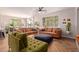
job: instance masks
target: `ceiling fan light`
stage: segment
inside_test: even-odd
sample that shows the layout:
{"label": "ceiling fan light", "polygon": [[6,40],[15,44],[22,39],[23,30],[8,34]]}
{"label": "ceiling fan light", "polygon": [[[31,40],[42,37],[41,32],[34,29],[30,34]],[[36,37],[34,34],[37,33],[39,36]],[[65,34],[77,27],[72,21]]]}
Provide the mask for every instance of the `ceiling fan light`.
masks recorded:
{"label": "ceiling fan light", "polygon": [[40,11],[37,13],[42,13]]}

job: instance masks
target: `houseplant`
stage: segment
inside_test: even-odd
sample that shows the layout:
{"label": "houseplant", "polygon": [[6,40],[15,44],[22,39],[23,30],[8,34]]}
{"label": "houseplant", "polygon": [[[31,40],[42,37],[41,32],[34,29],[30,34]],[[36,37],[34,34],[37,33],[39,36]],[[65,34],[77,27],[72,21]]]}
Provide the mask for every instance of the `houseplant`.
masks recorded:
{"label": "houseplant", "polygon": [[66,28],[67,35],[68,34],[70,34],[71,28],[71,23],[69,18],[67,21]]}

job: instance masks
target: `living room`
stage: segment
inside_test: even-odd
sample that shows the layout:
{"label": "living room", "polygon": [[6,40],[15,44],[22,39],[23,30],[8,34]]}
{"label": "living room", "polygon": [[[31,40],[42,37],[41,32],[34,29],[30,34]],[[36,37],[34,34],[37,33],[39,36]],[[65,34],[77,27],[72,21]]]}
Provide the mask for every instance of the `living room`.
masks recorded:
{"label": "living room", "polygon": [[[78,17],[79,8],[75,7],[0,7],[0,28],[1,34],[0,32],[1,36],[0,34],[1,40],[0,39],[1,46],[0,44],[1,48],[0,51],[5,51],[9,52],[7,51],[14,52],[75,52],[79,51],[78,48],[78,41],[76,39],[79,39],[79,36],[76,34],[78,34],[79,30],[78,25],[78,19],[77,15]],[[26,37],[27,35],[27,39]],[[7,37],[7,41],[6,39]],[[16,39],[16,43],[15,41]],[[76,37],[77,35],[77,38]],[[15,38],[16,37],[18,38]]]}

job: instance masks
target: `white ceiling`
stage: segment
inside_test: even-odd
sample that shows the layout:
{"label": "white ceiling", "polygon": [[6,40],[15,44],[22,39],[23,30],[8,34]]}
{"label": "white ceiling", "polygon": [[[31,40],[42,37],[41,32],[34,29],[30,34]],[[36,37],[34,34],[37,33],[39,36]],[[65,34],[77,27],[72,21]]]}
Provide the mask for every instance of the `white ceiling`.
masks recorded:
{"label": "white ceiling", "polygon": [[[14,16],[19,17],[26,18],[34,16],[33,15],[34,12],[36,12],[34,11],[38,9],[38,7],[0,7],[0,14],[5,15],[12,16],[16,17]],[[60,10],[68,8],[69,7],[45,7],[44,10],[47,10],[47,13],[55,12]]]}

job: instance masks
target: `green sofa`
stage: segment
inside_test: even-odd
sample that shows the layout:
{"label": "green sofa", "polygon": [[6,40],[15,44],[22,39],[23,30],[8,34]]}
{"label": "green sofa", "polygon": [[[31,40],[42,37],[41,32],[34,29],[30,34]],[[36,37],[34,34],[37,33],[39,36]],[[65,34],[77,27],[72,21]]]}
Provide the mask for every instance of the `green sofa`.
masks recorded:
{"label": "green sofa", "polygon": [[27,35],[23,33],[10,33],[8,37],[9,45],[10,51],[13,52],[46,52],[48,48],[48,44],[45,42],[34,39],[30,37],[27,37]]}

